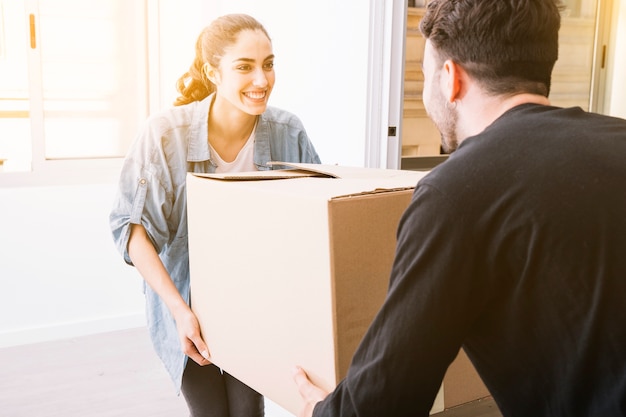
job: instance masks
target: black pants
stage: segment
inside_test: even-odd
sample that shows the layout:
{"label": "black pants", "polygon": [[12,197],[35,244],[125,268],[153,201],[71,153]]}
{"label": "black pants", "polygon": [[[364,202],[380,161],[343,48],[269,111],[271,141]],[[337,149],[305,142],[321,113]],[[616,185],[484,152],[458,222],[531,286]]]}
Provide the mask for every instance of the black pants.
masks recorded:
{"label": "black pants", "polygon": [[190,412],[190,417],[264,417],[264,398],[257,392],[214,365],[201,366],[189,359],[183,374],[181,390]]}

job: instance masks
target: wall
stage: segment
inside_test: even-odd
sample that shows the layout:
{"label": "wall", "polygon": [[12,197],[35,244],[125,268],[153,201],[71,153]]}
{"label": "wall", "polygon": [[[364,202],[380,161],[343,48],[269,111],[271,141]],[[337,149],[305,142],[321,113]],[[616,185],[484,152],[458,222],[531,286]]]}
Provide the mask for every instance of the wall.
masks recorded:
{"label": "wall", "polygon": [[623,74],[626,74],[626,55],[622,52],[626,50],[626,0],[615,0],[613,7],[612,38],[614,44],[611,49],[613,62],[609,62],[610,72],[612,75],[607,87],[614,93],[610,95],[609,114],[617,117],[626,118],[626,96],[624,93],[626,90],[626,81]]}
{"label": "wall", "polygon": [[120,261],[111,239],[107,219],[114,192],[113,184],[100,185],[8,188],[0,188],[0,257],[1,261],[0,322],[0,347],[34,342],[143,325],[143,300],[139,278],[133,269]]}

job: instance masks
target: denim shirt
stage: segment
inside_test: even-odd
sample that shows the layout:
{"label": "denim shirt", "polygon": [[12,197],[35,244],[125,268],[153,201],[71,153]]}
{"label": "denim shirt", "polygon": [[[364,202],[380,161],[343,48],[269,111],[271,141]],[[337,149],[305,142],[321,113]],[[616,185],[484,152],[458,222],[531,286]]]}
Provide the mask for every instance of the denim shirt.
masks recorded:
{"label": "denim shirt", "polygon": [[[122,168],[117,195],[109,219],[114,241],[125,262],[133,265],[127,251],[131,224],[142,224],[146,230],[164,265],[181,295],[189,305],[189,270],[186,187],[185,181],[187,172],[214,172],[216,168],[208,142],[208,113],[214,94],[203,100],[163,111],[148,118],[126,157]],[[257,121],[254,148],[254,162],[258,170],[273,169],[266,164],[271,161],[321,163],[319,158],[300,121],[294,114],[269,106]],[[147,325],[154,348],[179,391],[187,356],[182,352],[174,320],[166,306],[155,292],[144,282]]]}

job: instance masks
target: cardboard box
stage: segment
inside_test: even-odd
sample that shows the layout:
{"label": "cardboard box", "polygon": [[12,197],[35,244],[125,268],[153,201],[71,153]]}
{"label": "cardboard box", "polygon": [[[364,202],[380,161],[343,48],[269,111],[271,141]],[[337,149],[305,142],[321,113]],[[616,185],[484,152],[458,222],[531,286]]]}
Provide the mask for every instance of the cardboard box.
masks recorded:
{"label": "cardboard box", "polygon": [[[188,174],[187,183],[191,289],[191,306],[198,318],[214,363],[295,415],[301,409],[302,401],[291,377],[293,365],[301,365],[318,385],[330,391],[345,376],[353,353],[385,297],[394,254],[398,222],[410,200],[414,187],[425,172],[356,168],[306,164],[295,164],[296,169],[230,175],[208,174]],[[438,399],[438,407],[444,406],[441,395]]]}

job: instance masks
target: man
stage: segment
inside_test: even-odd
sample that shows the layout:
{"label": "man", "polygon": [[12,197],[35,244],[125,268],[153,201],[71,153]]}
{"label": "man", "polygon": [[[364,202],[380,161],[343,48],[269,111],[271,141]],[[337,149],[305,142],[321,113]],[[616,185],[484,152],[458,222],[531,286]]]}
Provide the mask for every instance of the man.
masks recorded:
{"label": "man", "polygon": [[307,405],[301,416],[427,416],[447,368],[463,346],[505,416],[626,416],[626,310],[623,299],[626,292],[626,121],[570,108],[551,107],[548,99],[552,67],[557,58],[560,6],[556,0],[432,0],[419,28],[427,40],[424,55],[424,100],[427,110],[441,132],[443,145],[452,155],[420,181],[399,226],[398,245],[387,298],[355,354],[346,378],[329,395],[310,383],[304,370],[296,368],[294,378]]}

